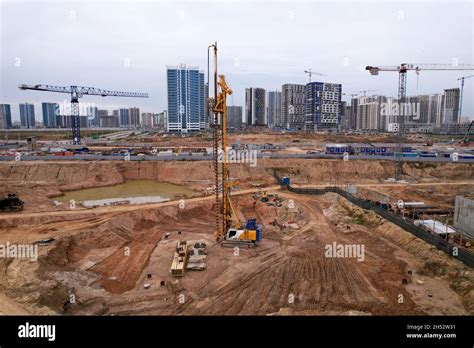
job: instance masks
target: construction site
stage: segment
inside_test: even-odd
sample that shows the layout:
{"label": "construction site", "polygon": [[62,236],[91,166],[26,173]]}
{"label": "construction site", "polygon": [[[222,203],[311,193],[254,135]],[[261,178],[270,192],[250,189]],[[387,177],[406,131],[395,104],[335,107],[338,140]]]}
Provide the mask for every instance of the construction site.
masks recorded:
{"label": "construction site", "polygon": [[[474,315],[474,275],[472,271],[474,254],[473,218],[474,162],[453,160],[453,152],[470,150],[470,141],[453,144],[433,143],[428,145],[451,154],[445,161],[408,160],[395,155],[387,158],[332,155],[325,157],[285,157],[289,154],[315,155],[333,148],[348,147],[341,142],[351,142],[351,136],[336,139],[321,135],[261,133],[228,136],[226,129],[226,99],[232,92],[225,79],[214,70],[215,95],[210,104],[215,114],[213,134],[159,141],[155,138],[129,138],[128,147],[165,153],[161,161],[151,161],[139,154],[131,161],[129,152],[117,160],[66,157],[59,161],[46,158],[5,158],[0,163],[1,196],[0,241],[4,255],[10,246],[32,245],[38,250],[35,258],[5,257],[0,260],[0,313],[7,315],[420,315]],[[254,165],[233,162],[226,156],[235,143],[249,151],[248,144],[263,145]],[[399,139],[385,135],[366,135],[362,141],[388,152]],[[92,152],[112,148],[121,151],[123,139],[103,139],[104,144],[87,144]],[[407,138],[413,148],[427,146],[427,139]],[[190,158],[174,159],[173,152],[189,154]],[[195,148],[210,148],[209,157]],[[42,139],[44,146],[57,140]],[[216,59],[218,45],[211,45]],[[80,139],[80,130],[76,128],[75,140]]]}
{"label": "construction site", "polygon": [[[473,194],[473,166],[469,164],[449,164],[425,165],[405,163],[403,167],[404,178],[411,184],[383,183],[393,170],[393,163],[368,161],[346,163],[342,161],[282,160],[264,159],[254,169],[244,164],[229,164],[230,171],[240,187],[231,194],[239,220],[255,218],[262,227],[262,237],[255,247],[224,247],[215,238],[215,196],[206,192],[206,183],[213,180],[212,162],[123,163],[110,162],[64,163],[1,163],[2,192],[15,191],[25,203],[22,212],[4,211],[0,216],[0,244],[38,244],[38,262],[21,259],[4,259],[1,263],[1,292],[0,309],[3,314],[77,314],[122,315],[135,314],[158,315],[254,314],[383,315],[425,314],[465,315],[474,313],[473,269],[374,213],[362,209],[333,192],[318,196],[291,193],[277,185],[273,174],[275,170],[290,177],[295,187],[330,186],[330,171],[338,171],[341,185],[345,180],[358,187],[358,196],[377,201],[382,194],[393,202],[400,200],[422,202],[440,211],[440,220],[454,209],[454,196]],[[55,205],[52,198],[72,190],[116,185],[124,182],[150,180],[187,186],[193,193],[157,203],[107,205],[89,208]],[[354,258],[325,258],[325,245],[333,243],[348,245],[361,244],[365,245],[365,259],[361,262]],[[187,242],[186,259],[178,276],[170,272],[179,242]],[[474,247],[464,241],[463,248],[472,253]]]}

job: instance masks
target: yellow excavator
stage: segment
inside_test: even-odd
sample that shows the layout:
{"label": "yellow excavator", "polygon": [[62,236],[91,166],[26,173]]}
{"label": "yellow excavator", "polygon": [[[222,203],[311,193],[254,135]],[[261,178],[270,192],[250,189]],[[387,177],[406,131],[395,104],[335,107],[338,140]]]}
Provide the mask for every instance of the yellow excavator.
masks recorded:
{"label": "yellow excavator", "polygon": [[[216,188],[215,192],[216,196],[216,239],[220,242],[222,246],[231,247],[254,247],[257,242],[261,240],[262,232],[262,226],[257,223],[256,219],[249,219],[244,226],[239,218],[236,210],[231,198],[231,185],[228,165],[227,150],[227,145],[226,104],[227,96],[232,94],[232,89],[228,86],[224,75],[217,75],[217,43],[208,47],[214,49],[214,99],[210,98],[210,105],[214,115],[214,163]],[[219,168],[218,170],[219,137],[221,144],[220,154],[222,158],[221,176],[222,186],[222,202],[219,198]],[[222,213],[222,225],[220,225],[220,213]]]}

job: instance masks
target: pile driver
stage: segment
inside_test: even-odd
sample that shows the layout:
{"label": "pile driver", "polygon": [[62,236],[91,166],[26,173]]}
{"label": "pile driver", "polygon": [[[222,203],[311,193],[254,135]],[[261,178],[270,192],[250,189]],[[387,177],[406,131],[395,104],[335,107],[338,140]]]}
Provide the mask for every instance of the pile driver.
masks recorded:
{"label": "pile driver", "polygon": [[[214,53],[214,98],[209,98],[209,108],[213,113],[213,151],[214,161],[215,183],[216,211],[216,239],[224,246],[232,247],[237,246],[254,247],[256,242],[261,240],[262,226],[257,223],[256,219],[249,219],[245,226],[239,218],[235,207],[231,199],[231,186],[227,154],[227,104],[227,96],[232,94],[232,90],[227,83],[224,75],[218,75],[217,70],[217,42],[208,47],[208,54],[211,47]],[[221,179],[221,185],[219,185],[219,154],[222,158],[221,169],[220,175]],[[222,199],[220,199],[219,191],[222,191]],[[222,213],[222,224],[219,220]],[[219,150],[219,142],[221,146]]]}

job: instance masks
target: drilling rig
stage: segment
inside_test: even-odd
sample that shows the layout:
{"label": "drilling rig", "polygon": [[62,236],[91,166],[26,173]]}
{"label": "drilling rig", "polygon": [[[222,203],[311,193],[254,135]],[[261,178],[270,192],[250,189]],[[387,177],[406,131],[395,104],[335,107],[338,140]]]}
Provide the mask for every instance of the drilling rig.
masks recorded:
{"label": "drilling rig", "polygon": [[[227,111],[226,104],[227,96],[232,94],[232,89],[228,86],[224,75],[218,75],[217,70],[217,42],[207,47],[213,49],[214,53],[214,98],[209,98],[209,106],[213,113],[213,149],[215,180],[216,210],[216,238],[224,247],[254,247],[256,242],[261,240],[262,230],[262,226],[258,224],[256,219],[249,219],[245,225],[242,222],[239,217],[231,198],[231,189],[232,185],[230,181],[227,153],[227,127],[226,123]],[[222,157],[221,170],[220,169],[221,185],[219,185],[219,157]],[[221,199],[218,191],[222,191]],[[222,213],[222,223],[219,221]],[[222,147],[219,149],[219,142]]]}

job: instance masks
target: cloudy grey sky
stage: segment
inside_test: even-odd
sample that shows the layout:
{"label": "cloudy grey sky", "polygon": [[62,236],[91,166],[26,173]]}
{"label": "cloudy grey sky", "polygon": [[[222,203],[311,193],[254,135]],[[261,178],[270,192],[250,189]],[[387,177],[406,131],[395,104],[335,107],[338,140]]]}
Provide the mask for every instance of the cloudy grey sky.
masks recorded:
{"label": "cloudy grey sky", "polygon": [[[0,54],[0,103],[11,103],[14,120],[19,118],[18,103],[26,101],[37,103],[37,120],[42,116],[38,104],[44,101],[64,102],[68,95],[18,90],[18,84],[83,85],[115,90],[149,92],[150,99],[83,97],[81,102],[95,103],[98,107],[112,109],[125,106],[138,106],[143,111],[158,112],[166,108],[166,66],[182,63],[196,65],[207,71],[207,46],[217,40],[220,51],[220,73],[224,73],[235,93],[228,102],[243,106],[245,87],[260,87],[275,90],[285,83],[305,83],[309,77],[302,72],[309,67],[328,76],[317,80],[342,83],[344,93],[355,93],[362,90],[378,89],[376,93],[397,96],[398,73],[388,72],[373,77],[364,69],[366,65],[395,65],[401,63],[474,63],[474,1],[405,1],[399,2],[377,1],[238,1],[44,1],[0,0],[1,19]],[[457,77],[474,74],[473,71],[454,71],[428,72],[420,73],[417,89],[416,74],[409,73],[407,95],[438,93],[444,89],[461,86]],[[466,80],[464,114],[474,118],[474,78]]]}

